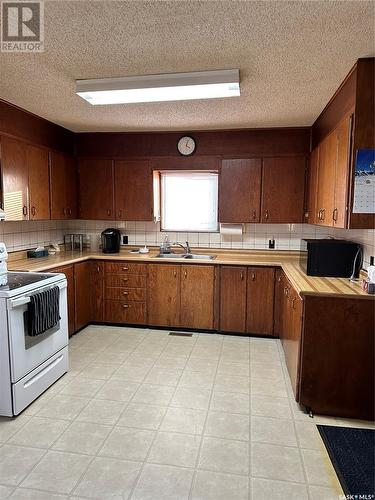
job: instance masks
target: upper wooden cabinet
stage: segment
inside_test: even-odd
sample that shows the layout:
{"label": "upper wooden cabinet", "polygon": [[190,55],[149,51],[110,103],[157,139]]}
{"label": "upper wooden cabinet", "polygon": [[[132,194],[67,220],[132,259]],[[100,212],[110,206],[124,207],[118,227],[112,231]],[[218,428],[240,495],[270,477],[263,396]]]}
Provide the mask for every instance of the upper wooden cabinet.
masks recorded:
{"label": "upper wooden cabinet", "polygon": [[3,201],[3,207],[8,220],[12,221],[23,220],[28,220],[29,216],[28,176],[27,157],[27,147],[25,143],[5,137],[1,137],[1,161],[2,179]]}
{"label": "upper wooden cabinet", "polygon": [[261,175],[261,159],[229,159],[222,161],[220,177],[219,200],[219,221],[225,223],[235,223],[260,222]]}
{"label": "upper wooden cabinet", "polygon": [[76,163],[72,157],[56,152],[50,152],[50,187],[51,209],[51,218],[59,220],[62,219],[72,219],[77,218],[78,197],[77,188],[78,181]]}
{"label": "upper wooden cabinet", "polygon": [[317,195],[318,181],[319,155],[320,150],[318,145],[311,153],[310,158],[309,165],[308,188],[308,201],[307,199],[308,207],[307,222],[310,224],[314,224],[318,223]]}
{"label": "upper wooden cabinet", "polygon": [[51,214],[50,209],[50,196],[49,173],[48,151],[39,147],[27,145],[27,152],[28,181],[29,187],[29,207],[30,219],[35,220],[43,220],[50,219]]}
{"label": "upper wooden cabinet", "polygon": [[33,219],[37,220],[50,219],[49,194],[49,184],[48,151],[45,149],[23,143],[23,142],[5,137],[1,137],[1,163],[3,194],[3,204],[7,219],[12,221]]}
{"label": "upper wooden cabinet", "polygon": [[304,157],[284,157],[282,158],[263,158],[263,165],[262,199],[261,222],[266,223],[301,223],[303,219],[305,175],[306,161]]}
{"label": "upper wooden cabinet", "polygon": [[115,172],[114,176],[115,180],[115,211],[117,220],[138,221],[153,221],[153,177],[150,165],[148,160],[135,160],[133,161],[115,161]]}
{"label": "upper wooden cabinet", "polygon": [[114,165],[112,160],[106,160],[84,159],[78,161],[79,179],[79,217],[83,219],[111,220],[115,220],[114,203]]}
{"label": "upper wooden cabinet", "polygon": [[344,228],[347,226],[349,185],[351,129],[352,119],[348,114],[333,131],[320,142],[312,152],[310,158],[310,171],[309,194],[308,199],[309,205],[308,210],[309,214],[308,221],[315,224]]}

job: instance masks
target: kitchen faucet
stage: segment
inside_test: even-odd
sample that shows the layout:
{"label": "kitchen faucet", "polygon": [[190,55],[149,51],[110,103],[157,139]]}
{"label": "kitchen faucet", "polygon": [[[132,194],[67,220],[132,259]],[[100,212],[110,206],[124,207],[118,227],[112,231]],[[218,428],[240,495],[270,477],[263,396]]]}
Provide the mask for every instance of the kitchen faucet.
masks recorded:
{"label": "kitchen faucet", "polygon": [[181,246],[179,247],[183,248],[184,252],[186,255],[191,254],[191,249],[188,241],[186,241],[186,246],[182,245],[181,243],[175,242],[171,245],[176,246]]}

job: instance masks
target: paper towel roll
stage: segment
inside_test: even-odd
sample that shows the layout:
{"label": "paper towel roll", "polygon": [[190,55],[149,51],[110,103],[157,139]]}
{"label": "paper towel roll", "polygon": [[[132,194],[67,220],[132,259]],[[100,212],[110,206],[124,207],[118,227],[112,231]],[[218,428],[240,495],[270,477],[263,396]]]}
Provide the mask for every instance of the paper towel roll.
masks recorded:
{"label": "paper towel roll", "polygon": [[243,225],[241,224],[220,224],[220,233],[225,236],[242,236],[243,230]]}

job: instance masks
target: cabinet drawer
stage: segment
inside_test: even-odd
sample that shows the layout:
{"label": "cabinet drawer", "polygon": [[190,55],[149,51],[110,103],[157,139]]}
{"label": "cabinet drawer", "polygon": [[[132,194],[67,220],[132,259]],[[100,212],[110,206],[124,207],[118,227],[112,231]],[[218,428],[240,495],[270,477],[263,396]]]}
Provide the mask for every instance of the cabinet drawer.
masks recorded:
{"label": "cabinet drawer", "polygon": [[106,275],[105,280],[106,287],[116,287],[137,288],[146,288],[146,275],[128,274],[130,275]]}
{"label": "cabinet drawer", "polygon": [[147,265],[142,263],[115,262],[106,262],[106,268],[105,266],[106,273],[125,274],[147,274]]}
{"label": "cabinet drawer", "polygon": [[105,321],[110,322],[118,323],[141,324],[146,324],[146,302],[129,302],[125,301],[105,300]]}
{"label": "cabinet drawer", "polygon": [[129,288],[111,287],[107,287],[105,294],[105,298],[109,300],[119,300],[134,301],[138,301],[145,302],[147,299],[146,288]]}

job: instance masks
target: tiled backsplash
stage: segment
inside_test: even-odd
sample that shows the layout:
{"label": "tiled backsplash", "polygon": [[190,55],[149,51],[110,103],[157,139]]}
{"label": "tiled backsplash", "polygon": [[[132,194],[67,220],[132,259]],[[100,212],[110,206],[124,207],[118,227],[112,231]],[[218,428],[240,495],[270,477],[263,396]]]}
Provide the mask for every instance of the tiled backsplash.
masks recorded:
{"label": "tiled backsplash", "polygon": [[242,236],[225,236],[218,233],[169,233],[161,232],[159,223],[145,222],[120,222],[75,220],[73,221],[35,221],[9,222],[5,221],[0,223],[0,241],[4,241],[9,251],[23,250],[41,245],[46,245],[52,242],[63,243],[63,235],[69,232],[91,234],[98,238],[101,231],[108,227],[116,227],[129,237],[129,245],[147,245],[152,246],[159,245],[168,233],[171,242],[184,243],[187,239],[192,246],[218,248],[249,249],[268,249],[268,239],[275,239],[275,249],[284,250],[299,250],[301,238],[316,238],[331,237],[349,239],[359,242],[364,246],[364,267],[368,266],[371,255],[375,255],[375,230],[351,230],[327,228],[304,224],[245,224]]}

